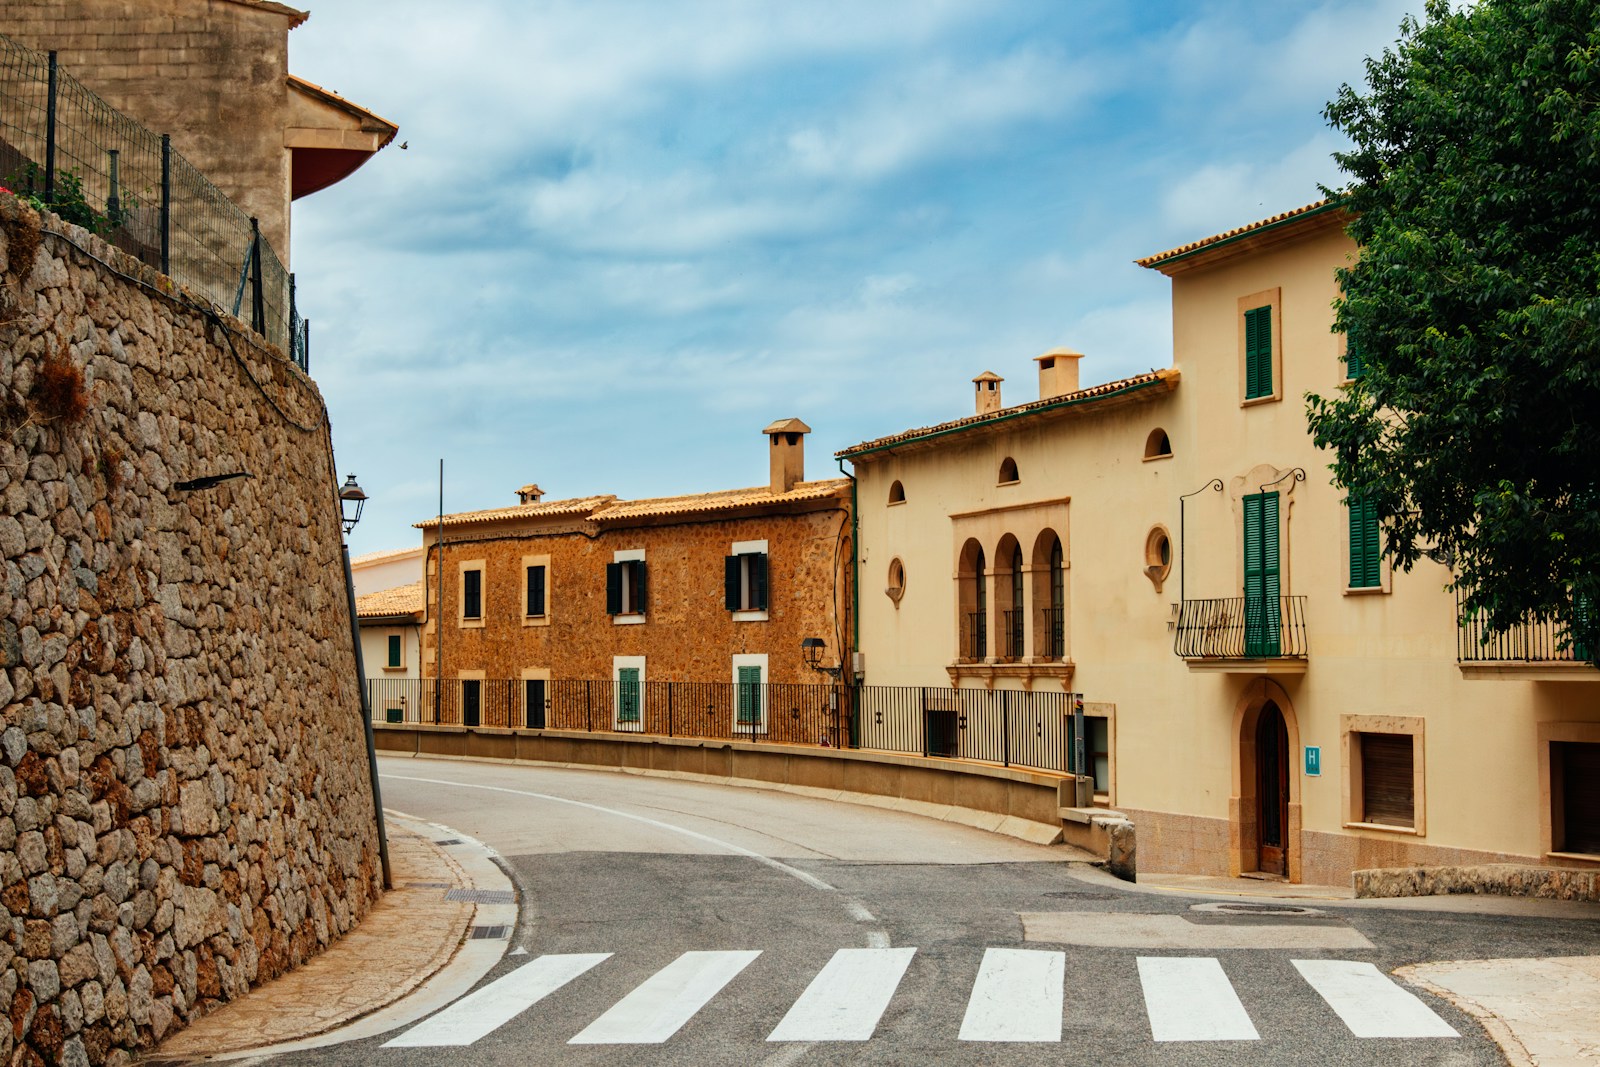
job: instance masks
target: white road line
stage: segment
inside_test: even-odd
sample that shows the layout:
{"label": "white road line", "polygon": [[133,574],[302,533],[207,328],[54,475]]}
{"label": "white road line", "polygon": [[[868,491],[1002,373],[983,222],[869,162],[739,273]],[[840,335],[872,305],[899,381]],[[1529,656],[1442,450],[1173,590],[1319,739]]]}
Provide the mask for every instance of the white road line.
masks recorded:
{"label": "white road line", "polygon": [[641,984],[571,1040],[568,1044],[657,1044],[669,1039],[734,978],[760,955],[760,951],[692,951],[685,953]]}
{"label": "white road line", "polygon": [[871,1038],[917,949],[911,948],[839,949],[818,974],[769,1036],[768,1041],[864,1041]]}
{"label": "white road line", "polygon": [[1372,963],[1334,960],[1292,960],[1293,964],[1302,976],[1339,1016],[1355,1037],[1362,1038],[1458,1037],[1458,1033],[1416,996],[1382,973]]}
{"label": "white road line", "polygon": [[1137,964],[1153,1038],[1156,1042],[1182,1041],[1259,1040],[1259,1035],[1217,959],[1209,958],[1138,957]]}
{"label": "white road line", "polygon": [[639,822],[657,829],[686,836],[751,859],[797,879],[814,888],[830,892],[840,892],[837,888],[808,873],[755,851],[699,832],[647,817],[594,804],[536,792],[484,785],[401,775],[383,774],[381,778],[509,794],[573,806]]}
{"label": "white road line", "polygon": [[503,976],[386,1043],[383,1047],[433,1047],[469,1045],[490,1033],[558,989],[610,957],[610,953],[543,956]]}
{"label": "white road line", "polygon": [[995,1042],[1060,1042],[1063,1023],[1065,952],[990,948],[985,953],[959,1033],[959,1040]]}

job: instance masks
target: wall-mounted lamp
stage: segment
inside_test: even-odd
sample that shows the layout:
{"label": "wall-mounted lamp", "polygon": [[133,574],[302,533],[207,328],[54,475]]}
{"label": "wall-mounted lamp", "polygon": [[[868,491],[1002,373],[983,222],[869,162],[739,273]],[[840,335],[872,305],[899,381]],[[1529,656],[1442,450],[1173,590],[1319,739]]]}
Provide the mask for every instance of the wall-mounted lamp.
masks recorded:
{"label": "wall-mounted lamp", "polygon": [[355,477],[352,473],[339,491],[339,496],[344,534],[349,535],[360,519],[367,496],[357,483]]}
{"label": "wall-mounted lamp", "polygon": [[827,645],[823,639],[815,637],[804,637],[801,642],[802,655],[804,663],[811,669],[824,673],[835,679],[839,678],[843,670],[842,665],[836,666],[826,666],[821,663]]}

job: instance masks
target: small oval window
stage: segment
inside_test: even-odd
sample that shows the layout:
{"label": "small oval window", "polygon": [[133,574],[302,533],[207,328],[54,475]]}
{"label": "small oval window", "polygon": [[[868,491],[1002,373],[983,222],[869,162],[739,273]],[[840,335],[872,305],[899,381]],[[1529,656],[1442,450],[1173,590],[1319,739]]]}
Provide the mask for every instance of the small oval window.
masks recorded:
{"label": "small oval window", "polygon": [[998,480],[1002,484],[1020,481],[1017,463],[1010,457],[1006,457],[1000,465]]}
{"label": "small oval window", "polygon": [[1150,433],[1145,446],[1144,455],[1145,459],[1167,458],[1172,456],[1172,448],[1169,436],[1164,429],[1158,428]]}
{"label": "small oval window", "polygon": [[889,563],[886,593],[897,607],[904,593],[905,583],[905,574],[904,567],[900,559],[896,558]]}
{"label": "small oval window", "polygon": [[888,499],[888,503],[893,504],[903,503],[905,500],[905,495],[902,483],[898,479],[892,483],[889,492]]}
{"label": "small oval window", "polygon": [[1159,593],[1163,583],[1170,573],[1172,558],[1172,549],[1170,537],[1167,530],[1161,526],[1156,526],[1148,532],[1145,548],[1145,565],[1144,572]]}

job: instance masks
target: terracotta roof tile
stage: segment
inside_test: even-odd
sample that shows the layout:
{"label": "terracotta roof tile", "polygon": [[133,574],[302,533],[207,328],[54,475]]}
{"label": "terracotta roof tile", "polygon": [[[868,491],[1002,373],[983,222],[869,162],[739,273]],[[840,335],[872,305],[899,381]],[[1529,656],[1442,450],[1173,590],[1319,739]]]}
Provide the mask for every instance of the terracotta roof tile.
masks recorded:
{"label": "terracotta roof tile", "polygon": [[364,554],[351,560],[352,567],[358,567],[380,563],[393,559],[399,559],[412,554],[421,554],[425,546],[417,545],[409,548],[382,550]]}
{"label": "terracotta roof tile", "polygon": [[1176,368],[1167,368],[1082,389],[1078,391],[930,426],[905,431],[852,446],[834,454],[840,458],[848,458],[929,437],[941,436],[1007,420],[1021,415],[1040,413],[1106,399],[1164,384],[1166,392],[1176,387],[1180,374]]}
{"label": "terracotta roof tile", "polygon": [[[572,516],[586,516],[595,510],[616,499],[614,495],[598,495],[586,497],[515,505],[508,507],[445,515],[442,520],[445,527],[521,519]],[[435,529],[441,523],[437,517],[412,524],[416,528],[424,530]]]}
{"label": "terracotta roof tile", "polygon": [[419,614],[424,610],[424,584],[421,580],[407,585],[368,593],[357,598],[357,618],[372,618]]}
{"label": "terracotta roof tile", "polygon": [[787,493],[774,494],[768,486],[632,501],[621,501],[596,511],[592,517],[597,522],[608,522],[626,518],[723,511],[746,507],[823,499],[836,494],[848,486],[848,479],[832,479],[823,481],[799,482]]}
{"label": "terracotta roof tile", "polygon": [[1265,230],[1299,218],[1314,215],[1339,206],[1339,202],[1331,197],[1316,202],[1189,243],[1149,256],[1134,260],[1135,264],[1147,268],[1157,268],[1164,264],[1183,258],[1210,247],[1228,242],[1255,232]]}

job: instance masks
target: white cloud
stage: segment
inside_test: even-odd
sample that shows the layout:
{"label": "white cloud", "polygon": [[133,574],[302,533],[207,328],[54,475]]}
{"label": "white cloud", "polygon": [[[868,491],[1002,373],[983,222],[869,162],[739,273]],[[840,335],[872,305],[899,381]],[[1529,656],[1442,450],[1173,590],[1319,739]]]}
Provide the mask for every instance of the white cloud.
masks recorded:
{"label": "white cloud", "polygon": [[1218,160],[1201,167],[1167,188],[1161,195],[1161,216],[1171,233],[1185,234],[1172,243],[1183,243],[1311,203],[1321,198],[1318,182],[1337,185],[1338,170],[1330,155],[1343,143],[1331,132],[1321,131],[1294,149],[1262,163],[1251,157]]}

